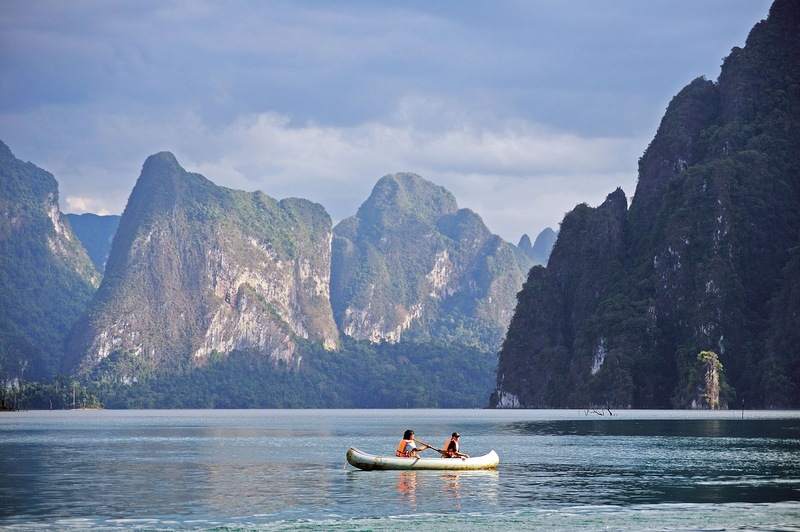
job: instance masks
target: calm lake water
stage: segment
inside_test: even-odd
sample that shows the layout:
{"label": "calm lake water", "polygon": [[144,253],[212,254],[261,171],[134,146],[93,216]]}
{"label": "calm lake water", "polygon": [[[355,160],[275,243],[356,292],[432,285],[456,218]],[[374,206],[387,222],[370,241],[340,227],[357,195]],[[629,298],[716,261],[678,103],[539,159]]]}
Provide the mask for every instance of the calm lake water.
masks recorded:
{"label": "calm lake water", "polygon": [[[336,410],[152,411],[69,411],[0,413],[0,530],[472,530],[800,530],[800,412],[714,412],[618,411],[613,417],[582,411],[400,410]],[[462,450],[476,456],[495,448],[502,460],[496,472],[361,472],[346,464],[345,454],[350,445],[375,454],[391,454],[406,427],[414,429],[417,437],[439,448],[454,429],[462,433]]]}

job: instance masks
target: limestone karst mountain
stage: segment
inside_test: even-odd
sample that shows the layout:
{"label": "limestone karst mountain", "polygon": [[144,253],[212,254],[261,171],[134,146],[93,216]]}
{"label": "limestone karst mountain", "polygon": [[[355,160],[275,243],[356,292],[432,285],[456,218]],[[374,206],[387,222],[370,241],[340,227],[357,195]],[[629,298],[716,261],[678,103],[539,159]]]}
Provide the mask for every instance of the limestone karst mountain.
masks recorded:
{"label": "limestone karst mountain", "polygon": [[724,62],[717,82],[696,78],[673,98],[649,147],[639,161],[639,181],[628,211],[621,191],[614,192],[597,210],[581,205],[565,217],[547,268],[533,267],[524,287],[500,355],[495,393],[490,402],[499,407],[586,407],[593,405],[645,408],[689,407],[701,403],[691,382],[700,352],[714,352],[721,366],[719,406],[746,404],[751,407],[800,407],[800,310],[798,294],[800,235],[800,4],[790,0],[775,0],[766,19],[752,29],[743,48],[734,48]]}
{"label": "limestone karst mountain", "polygon": [[148,158],[126,206],[107,262],[105,276],[85,318],[78,323],[67,350],[64,371],[85,374],[113,353],[130,353],[151,369],[171,371],[205,365],[210,358],[236,350],[255,353],[290,366],[299,362],[295,355],[297,338],[306,338],[333,349],[340,343],[329,301],[331,220],[324,207],[303,199],[274,200],[260,192],[248,193],[219,187],[200,175],[186,172],[170,153],[163,152]]}
{"label": "limestone karst mountain", "polygon": [[64,342],[72,324],[84,310],[101,278],[66,219],[59,211],[57,182],[51,174],[30,163],[17,159],[6,145],[0,141],[0,385],[22,379],[32,380],[50,378],[57,372],[63,352]]}
{"label": "limestone karst mountain", "polygon": [[297,344],[302,338],[335,350],[342,334],[360,340],[396,342],[400,340],[457,342],[493,352],[499,345],[529,262],[518,263],[514,247],[489,231],[477,214],[457,207],[455,199],[448,191],[410,173],[381,178],[357,215],[333,227],[324,207],[301,199],[274,200],[259,192],[249,193],[219,187],[201,175],[186,172],[169,152],[148,157],[123,214],[107,261],[104,279],[84,318],[77,323],[66,352],[64,372],[87,376],[107,358],[119,369],[118,359],[133,357],[142,371],[174,372],[200,366],[233,352],[246,352],[284,366],[300,368]]}
{"label": "limestone karst mountain", "polygon": [[96,268],[100,271],[104,271],[106,261],[110,252],[111,245],[119,224],[120,216],[116,215],[97,215],[90,213],[83,214],[65,214],[71,226],[83,245]]}
{"label": "limestone karst mountain", "polygon": [[499,345],[514,307],[514,299],[532,262],[519,259],[513,246],[490,232],[478,215],[467,209],[459,209],[451,192],[412,173],[400,173],[382,177],[355,215],[339,223],[334,229],[331,300],[335,317],[341,331],[346,335],[375,342],[397,342],[402,339],[455,341],[496,350]]}
{"label": "limestone karst mountain", "polygon": [[557,233],[552,228],[547,227],[538,234],[533,244],[528,235],[524,233],[516,247],[535,265],[546,265],[548,261],[557,237]]}

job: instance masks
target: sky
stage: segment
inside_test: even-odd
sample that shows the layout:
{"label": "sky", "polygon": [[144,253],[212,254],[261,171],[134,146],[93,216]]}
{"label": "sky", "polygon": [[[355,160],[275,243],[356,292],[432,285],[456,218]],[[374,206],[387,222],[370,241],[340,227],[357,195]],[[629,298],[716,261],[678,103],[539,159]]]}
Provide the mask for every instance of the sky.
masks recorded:
{"label": "sky", "polygon": [[51,172],[58,181],[61,211],[71,213],[121,214],[147,156],[169,150],[188,171],[200,173],[218,185],[249,191],[260,190],[274,198],[301,197],[323,204],[335,223],[356,213],[382,175],[411,171],[453,192],[460,207],[476,211],[492,231],[515,245],[524,233],[533,238],[546,227],[557,229],[564,215],[582,202],[596,207],[619,186],[631,201],[635,190],[638,160],[654,136],[670,99],[699,75],[716,81],[723,58],[744,42],[753,25],[768,15],[770,0],[666,0],[322,1],[0,0],[0,138],[16,156]]}

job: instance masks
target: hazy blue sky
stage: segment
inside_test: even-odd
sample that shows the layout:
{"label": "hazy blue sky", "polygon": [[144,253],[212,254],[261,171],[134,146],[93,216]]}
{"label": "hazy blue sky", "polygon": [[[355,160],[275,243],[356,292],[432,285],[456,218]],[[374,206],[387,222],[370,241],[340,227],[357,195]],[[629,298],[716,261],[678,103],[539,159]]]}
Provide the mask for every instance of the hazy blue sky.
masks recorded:
{"label": "hazy blue sky", "polygon": [[336,222],[354,213],[382,175],[409,170],[452,191],[460,204],[479,213],[492,231],[516,244],[523,232],[533,237],[546,226],[556,228],[566,212],[582,202],[595,206],[620,185],[631,199],[635,188],[637,162],[653,136],[670,99],[696,76],[716,80],[721,62],[734,46],[742,46],[752,26],[768,15],[769,0],[580,0],[417,1],[269,1],[249,2],[161,1],[1,0],[0,5],[0,137],[18,157],[52,172],[58,181],[63,212],[120,214],[147,155],[171,150],[187,170],[198,172],[220,185],[249,191],[260,190],[275,198],[303,197],[323,204]]}

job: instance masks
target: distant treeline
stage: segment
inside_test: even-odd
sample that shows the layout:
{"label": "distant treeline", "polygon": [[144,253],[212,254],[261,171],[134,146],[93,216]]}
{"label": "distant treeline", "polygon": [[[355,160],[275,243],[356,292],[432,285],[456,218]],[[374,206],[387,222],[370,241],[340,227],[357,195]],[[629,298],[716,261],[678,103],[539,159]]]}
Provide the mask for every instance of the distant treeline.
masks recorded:
{"label": "distant treeline", "polygon": [[59,375],[49,383],[39,382],[18,382],[10,386],[0,388],[0,410],[41,410],[48,409],[52,410],[100,408],[101,404],[97,397],[86,386],[75,380]]}
{"label": "distant treeline", "polygon": [[88,382],[81,383],[59,376],[51,384],[25,383],[16,388],[3,390],[0,399],[15,409],[109,408],[113,409],[148,408],[481,408],[486,406],[494,383],[496,356],[472,347],[457,345],[424,343],[382,344],[346,340],[339,351],[327,351],[311,343],[301,346],[303,353],[299,367],[290,367],[280,362],[276,363],[259,356],[242,352],[213,356],[210,365],[171,374],[151,374],[133,355],[116,352],[99,365]]}

